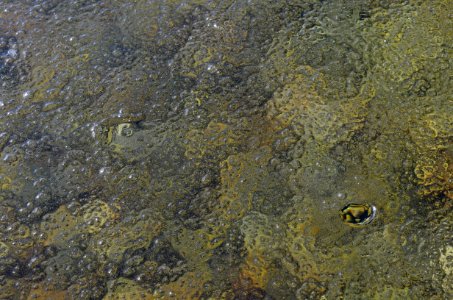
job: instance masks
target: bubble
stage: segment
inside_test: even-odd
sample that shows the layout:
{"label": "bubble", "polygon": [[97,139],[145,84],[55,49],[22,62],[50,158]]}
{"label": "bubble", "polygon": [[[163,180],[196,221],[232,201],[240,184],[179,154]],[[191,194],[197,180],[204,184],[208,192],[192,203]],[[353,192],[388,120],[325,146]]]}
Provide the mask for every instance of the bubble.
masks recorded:
{"label": "bubble", "polygon": [[346,197],[346,193],[342,192],[338,192],[336,195],[336,199],[337,198],[340,200],[344,200]]}
{"label": "bubble", "polygon": [[30,90],[27,90],[22,93],[22,98],[25,100],[30,99],[33,94],[34,93]]}

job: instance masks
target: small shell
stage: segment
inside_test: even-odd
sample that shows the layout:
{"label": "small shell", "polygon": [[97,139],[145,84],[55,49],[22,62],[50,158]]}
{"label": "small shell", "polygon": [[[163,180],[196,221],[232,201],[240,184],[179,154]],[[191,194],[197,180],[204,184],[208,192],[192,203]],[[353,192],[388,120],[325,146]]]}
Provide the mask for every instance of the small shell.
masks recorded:
{"label": "small shell", "polygon": [[340,217],[342,218],[343,222],[351,226],[355,227],[359,227],[370,223],[375,219],[377,210],[375,206],[367,204],[361,204],[349,203],[340,210]]}

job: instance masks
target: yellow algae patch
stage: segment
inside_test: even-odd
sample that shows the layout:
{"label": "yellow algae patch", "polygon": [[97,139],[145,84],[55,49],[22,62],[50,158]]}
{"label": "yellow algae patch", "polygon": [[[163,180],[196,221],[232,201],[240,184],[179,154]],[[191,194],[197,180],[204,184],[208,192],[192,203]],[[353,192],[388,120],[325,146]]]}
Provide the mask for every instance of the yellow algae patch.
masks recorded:
{"label": "yellow algae patch", "polygon": [[371,18],[373,25],[369,28],[365,28],[365,36],[370,43],[376,43],[372,50],[364,53],[370,61],[380,61],[374,66],[372,79],[376,85],[388,90],[396,84],[401,84],[417,72],[427,67],[430,68],[430,61],[443,57],[444,45],[451,44],[452,31],[451,20],[447,12],[451,10],[440,2],[423,2],[416,10],[411,6],[403,6],[398,18],[393,17],[391,10],[382,10],[376,11]]}
{"label": "yellow algae patch", "polygon": [[46,238],[44,242],[45,247],[46,246],[55,244],[59,245],[63,245],[73,236],[75,228],[77,224],[77,218],[72,215],[65,205],[61,205],[56,211],[51,214],[47,215],[45,218],[46,221],[41,223],[40,230],[46,234]]}
{"label": "yellow algae patch", "polygon": [[203,288],[206,283],[211,279],[208,272],[207,274],[204,270],[201,272],[188,272],[186,273],[175,281],[165,285],[159,288],[159,294],[163,296],[160,299],[177,299],[181,300],[190,299],[201,299],[203,292]]}
{"label": "yellow algae patch", "polygon": [[210,121],[206,128],[202,129],[193,129],[188,131],[185,136],[186,143],[185,148],[185,156],[190,159],[198,160],[203,158],[220,157],[230,153],[236,153],[240,147],[245,147],[252,144],[253,149],[270,144],[276,139],[274,134],[278,129],[273,127],[275,124],[269,119],[258,115],[253,117],[241,118],[232,123],[221,122],[214,120]]}
{"label": "yellow algae patch", "polygon": [[68,295],[69,296],[67,291],[61,290],[55,290],[54,288],[50,288],[48,284],[46,283],[41,283],[36,287],[31,290],[27,298],[27,300],[62,300],[69,299]]}
{"label": "yellow algae patch", "polygon": [[118,262],[122,259],[124,252],[129,249],[136,250],[148,246],[154,237],[156,237],[160,232],[162,228],[162,221],[150,211],[142,211],[139,216],[135,216],[126,222],[119,223],[106,228],[94,235],[89,244],[89,249],[103,255],[108,259]]}
{"label": "yellow algae patch", "polygon": [[[448,14],[452,7],[452,1],[436,1],[432,2],[420,1],[422,2],[402,6],[395,19],[394,12],[387,10],[378,10],[370,18],[372,26],[364,28],[364,37],[374,46],[364,53],[368,61],[373,62],[367,81],[380,93],[380,97],[387,98],[388,123],[379,130],[389,132],[394,135],[404,132],[405,136],[398,136],[401,148],[414,156],[415,164],[414,171],[421,196],[443,196],[452,197],[451,168],[452,161],[451,146],[453,119],[451,118],[452,112],[451,88],[444,82],[448,82],[449,46],[453,41],[452,21]],[[374,153],[376,157],[391,161],[393,156],[395,139],[388,138],[384,143],[383,153]],[[411,101],[411,106],[403,103]],[[408,137],[413,143],[407,143]]]}
{"label": "yellow algae patch", "polygon": [[310,278],[318,278],[320,274],[318,263],[318,258],[313,254],[315,250],[315,238],[320,229],[313,225],[313,214],[296,213],[294,217],[290,221],[287,228],[285,242],[288,251],[291,256],[293,261],[285,259],[283,263],[288,271],[294,276],[302,280]]}
{"label": "yellow algae patch", "polygon": [[[144,119],[143,109],[147,93],[149,89],[137,83],[137,84],[128,85],[123,88],[124,89],[112,91],[112,94],[108,97],[103,105],[102,110],[103,114],[109,117],[103,125],[107,127],[115,126],[122,123],[131,123],[140,121]],[[132,76],[134,75],[128,74],[126,76]]]}
{"label": "yellow algae patch", "polygon": [[12,181],[11,178],[5,175],[1,174],[1,171],[0,174],[0,190],[7,190],[11,188]]}
{"label": "yellow algae patch", "polygon": [[8,256],[10,249],[9,251],[9,246],[3,242],[0,241],[0,258],[4,258],[4,257]]}
{"label": "yellow algae patch", "polygon": [[211,154],[219,147],[240,145],[241,141],[241,136],[234,129],[231,125],[219,122],[211,121],[206,128],[202,130],[196,129],[189,130],[185,137],[188,142],[186,147],[185,156],[188,158],[201,158],[207,154]]}
{"label": "yellow algae patch", "polygon": [[[20,190],[23,184],[18,185],[15,181],[16,176],[17,172],[17,168],[6,165],[8,164],[2,165],[2,162],[0,162],[0,191],[3,190]],[[1,203],[1,199],[0,197],[0,201]]]}
{"label": "yellow algae patch", "polygon": [[407,287],[402,287],[400,288],[393,286],[388,285],[377,289],[368,290],[365,297],[368,299],[379,300],[394,300],[407,299],[411,299],[410,289]]}
{"label": "yellow algae patch", "polygon": [[216,248],[223,242],[223,238],[219,238],[222,236],[223,230],[214,227],[212,228],[202,228],[192,231],[184,228],[176,235],[172,237],[172,245],[188,262],[192,267],[202,268],[210,257],[211,255],[211,250]]}
{"label": "yellow algae patch", "polygon": [[415,121],[410,131],[410,136],[417,146],[417,151],[416,164],[414,171],[418,183],[420,187],[419,193],[424,196],[431,196],[444,195],[453,199],[453,183],[452,179],[453,169],[453,149],[449,140],[453,137],[451,130],[453,123],[446,110],[442,110],[432,114],[427,115]]}
{"label": "yellow algae patch", "polygon": [[[208,261],[212,256],[212,249],[216,248],[223,243],[223,239],[221,239],[222,233],[218,232],[211,232],[207,227],[193,231],[186,229],[182,229],[178,235],[173,237],[171,243],[175,250],[182,255],[187,262],[190,269],[195,271],[190,271],[181,276],[174,282],[162,286],[154,293],[159,295],[164,299],[170,298],[179,299],[199,299],[203,291],[203,286],[212,279],[211,271],[208,265]],[[217,229],[213,227],[214,231]]]}
{"label": "yellow algae patch", "polygon": [[124,278],[120,278],[109,284],[109,290],[107,294],[103,298],[103,300],[149,300],[160,299],[154,296],[151,291],[147,290],[143,288],[132,280]]}
{"label": "yellow algae patch", "polygon": [[50,214],[45,217],[45,222],[41,223],[41,231],[46,234],[46,239],[44,242],[45,246],[54,244],[59,245],[63,245],[72,238],[75,234],[84,233],[88,233],[92,234],[97,233],[102,230],[107,221],[113,221],[118,218],[118,214],[106,203],[100,200],[96,199],[81,207],[72,214],[65,205],[60,206],[56,211]]}
{"label": "yellow algae patch", "polygon": [[240,228],[244,236],[244,246],[247,251],[247,256],[240,269],[240,285],[246,282],[252,287],[265,289],[269,278],[273,272],[271,268],[271,264],[282,252],[285,247],[285,230],[283,230],[278,222],[263,214],[256,212],[252,212],[243,218]]}
{"label": "yellow algae patch", "polygon": [[[307,75],[297,75],[293,76],[291,82],[287,84],[281,89],[274,93],[273,99],[267,104],[268,116],[282,125],[283,127],[288,126],[305,140],[313,140],[325,147],[330,147],[342,141],[348,141],[354,132],[362,128],[367,112],[367,106],[373,94],[373,90],[369,88],[362,88],[361,92],[357,97],[336,101],[329,101],[319,94],[320,87],[324,86],[325,82],[322,74],[309,67],[305,67]],[[305,76],[310,76],[315,79],[309,79]]]}
{"label": "yellow algae patch", "polygon": [[439,259],[439,263],[445,275],[442,286],[446,294],[453,294],[453,246],[449,245],[447,245],[441,252]]}
{"label": "yellow algae patch", "polygon": [[434,100],[439,105],[435,113],[431,113],[421,117],[416,115],[411,121],[412,126],[409,129],[410,139],[419,147],[419,151],[437,151],[446,149],[448,143],[448,139],[453,136],[451,129],[453,126],[453,120],[452,120],[448,110],[448,105],[445,98],[438,98]]}
{"label": "yellow algae patch", "polygon": [[196,270],[197,275],[191,272],[187,273],[178,279],[177,283],[172,283],[168,286],[165,286],[161,289],[167,294],[171,291],[176,292],[177,296],[181,296],[182,287],[186,288],[194,293],[197,293],[197,283],[198,285],[198,290],[202,290],[200,287],[202,286],[212,278],[211,270],[207,262],[212,258],[213,252],[212,250],[220,246],[224,241],[224,233],[227,228],[217,227],[212,224],[208,224],[209,227],[205,227],[193,231],[183,228],[178,234],[173,236],[171,242],[172,246],[185,260],[189,269],[192,270]]}
{"label": "yellow algae patch", "polygon": [[37,92],[35,92],[34,97],[41,99],[43,98],[43,94],[46,89],[50,87],[49,83],[55,75],[55,70],[51,68],[48,69],[42,66],[37,66],[32,69],[32,77],[34,81],[34,87],[37,88]]}
{"label": "yellow algae patch", "polygon": [[[28,287],[24,284],[25,285],[21,285],[21,289],[17,289],[17,283],[18,283],[17,279],[7,278],[3,278],[2,283],[0,286],[0,299],[6,299],[26,299],[25,297],[27,294]],[[29,299],[31,298],[26,298]]]}
{"label": "yellow algae patch", "polygon": [[245,262],[241,265],[240,270],[239,281],[237,284],[244,288],[244,284],[247,288],[253,287],[256,288],[265,289],[269,279],[269,273],[273,273],[270,267],[270,262],[258,254],[249,252],[245,260]]}
{"label": "yellow algae patch", "polygon": [[32,68],[32,77],[34,81],[34,85],[33,86],[35,90],[32,96],[32,101],[36,102],[56,100],[60,94],[61,90],[69,83],[71,77],[75,76],[75,71],[70,71],[70,66],[66,64],[64,66],[60,66],[62,71],[57,74],[54,66],[49,66],[45,67],[39,66]]}
{"label": "yellow algae patch", "polygon": [[[57,65],[35,66],[32,69],[32,73],[33,87],[31,100],[34,102],[42,102],[53,103],[53,107],[58,107],[61,93],[65,86],[77,75],[83,72],[85,76],[90,77],[84,82],[78,82],[84,86],[81,88],[86,96],[92,96],[98,95],[103,92],[104,87],[98,83],[98,85],[94,84],[100,82],[101,78],[98,74],[86,74],[86,67],[88,67],[89,61],[89,54],[86,53],[63,60],[57,63]],[[47,110],[51,110],[51,108],[47,106]]]}
{"label": "yellow algae patch", "polygon": [[266,175],[266,171],[265,167],[272,156],[270,147],[264,146],[252,152],[229,156],[222,164],[221,175],[221,186],[222,194],[219,199],[223,211],[224,217],[228,220],[237,220],[241,218],[251,209],[252,203],[253,193],[260,187],[261,179]]}
{"label": "yellow algae patch", "polygon": [[213,53],[215,52],[213,48],[203,46],[195,52],[192,57],[193,61],[193,68],[196,68],[203,64],[207,63],[213,59]]}
{"label": "yellow algae patch", "polygon": [[86,227],[82,230],[90,233],[96,233],[100,231],[106,222],[110,220],[110,221],[114,220],[118,218],[118,214],[106,203],[100,200],[96,199],[96,200],[90,202],[81,207],[80,211],[81,217],[84,222],[82,226]]}

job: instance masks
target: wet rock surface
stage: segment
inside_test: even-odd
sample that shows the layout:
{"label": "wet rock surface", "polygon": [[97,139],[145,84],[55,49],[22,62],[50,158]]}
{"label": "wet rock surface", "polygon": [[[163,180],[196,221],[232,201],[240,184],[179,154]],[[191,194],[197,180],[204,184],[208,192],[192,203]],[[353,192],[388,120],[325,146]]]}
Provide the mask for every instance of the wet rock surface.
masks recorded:
{"label": "wet rock surface", "polygon": [[[20,1],[0,2],[0,299],[421,299],[452,299],[453,133],[451,71],[452,1],[315,1],[213,1],[209,0],[135,1]],[[358,229],[344,225],[337,212],[348,203],[370,203],[378,212],[374,221]]]}

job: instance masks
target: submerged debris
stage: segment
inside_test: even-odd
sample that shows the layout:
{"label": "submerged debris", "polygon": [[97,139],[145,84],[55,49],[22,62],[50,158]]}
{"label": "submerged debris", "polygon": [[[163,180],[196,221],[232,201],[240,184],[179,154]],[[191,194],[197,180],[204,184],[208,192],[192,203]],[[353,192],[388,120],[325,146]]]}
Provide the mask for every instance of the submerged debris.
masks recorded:
{"label": "submerged debris", "polygon": [[340,210],[340,216],[344,223],[354,227],[359,227],[371,223],[375,219],[377,210],[375,206],[367,204],[359,204],[349,203]]}

